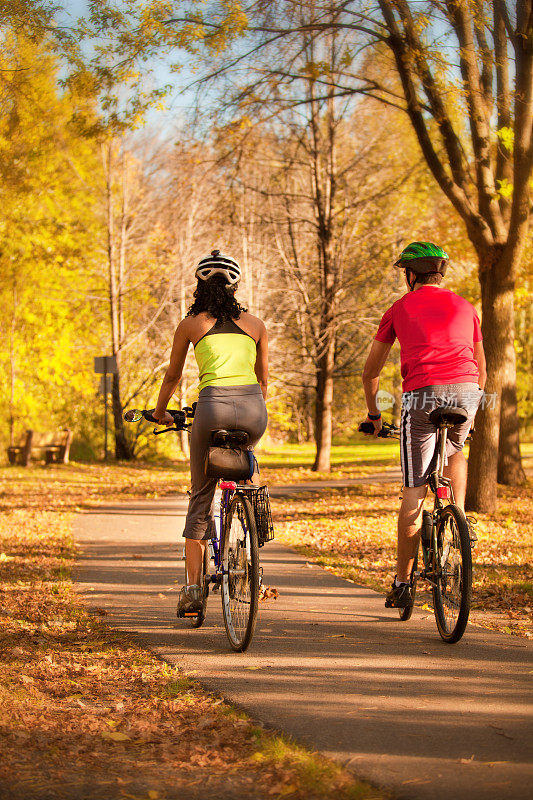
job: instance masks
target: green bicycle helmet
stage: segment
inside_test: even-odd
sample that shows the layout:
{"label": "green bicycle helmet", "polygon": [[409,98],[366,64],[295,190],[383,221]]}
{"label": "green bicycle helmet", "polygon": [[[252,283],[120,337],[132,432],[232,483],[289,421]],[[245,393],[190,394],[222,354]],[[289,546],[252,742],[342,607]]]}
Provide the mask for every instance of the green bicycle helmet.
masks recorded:
{"label": "green bicycle helmet", "polygon": [[430,242],[412,242],[403,250],[394,266],[408,269],[417,274],[437,274],[445,275],[449,260],[449,256],[442,248]]}

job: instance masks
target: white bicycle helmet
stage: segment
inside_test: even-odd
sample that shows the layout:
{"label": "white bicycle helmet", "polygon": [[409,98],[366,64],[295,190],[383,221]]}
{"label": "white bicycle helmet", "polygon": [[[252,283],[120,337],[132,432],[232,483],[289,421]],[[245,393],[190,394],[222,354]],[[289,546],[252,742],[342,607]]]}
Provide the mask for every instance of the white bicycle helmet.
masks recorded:
{"label": "white bicycle helmet", "polygon": [[201,280],[207,280],[214,275],[222,275],[229,286],[233,285],[238,282],[241,276],[241,270],[239,265],[236,260],[228,256],[222,255],[219,250],[213,250],[210,255],[200,261],[195,272],[195,277]]}

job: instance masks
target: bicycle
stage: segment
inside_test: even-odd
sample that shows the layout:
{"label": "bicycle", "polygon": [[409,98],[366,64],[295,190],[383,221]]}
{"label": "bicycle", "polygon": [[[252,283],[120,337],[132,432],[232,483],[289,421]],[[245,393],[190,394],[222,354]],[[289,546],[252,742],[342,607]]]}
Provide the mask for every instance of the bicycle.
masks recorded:
{"label": "bicycle", "polygon": [[[212,432],[213,447],[248,453],[249,473],[242,473],[241,480],[225,480],[223,475],[219,476],[219,487],[222,493],[219,511],[215,517],[216,537],[208,541],[205,549],[202,576],[203,599],[201,610],[182,615],[189,618],[194,628],[199,628],[205,620],[210,588],[221,591],[222,609],[226,633],[232,649],[238,652],[244,652],[251,642],[255,628],[262,577],[262,568],[259,563],[259,548],[275,537],[267,487],[254,485],[241,482],[252,477],[255,460],[252,451],[244,450],[248,443],[248,434],[244,431],[216,430]],[[153,429],[154,436],[174,431],[190,430],[192,424],[186,420],[194,417],[196,404],[179,410],[168,410],[174,420],[174,426],[159,430]],[[143,419],[158,424],[149,410],[135,410],[126,411],[124,418],[131,423]],[[210,573],[210,561],[214,564],[214,571]]]}
{"label": "bicycle", "polygon": [[[437,429],[438,433],[435,451],[437,458],[435,470],[429,476],[428,485],[434,496],[433,512],[423,510],[420,543],[424,567],[418,571],[418,550],[415,559],[410,578],[413,601],[415,597],[418,579],[426,580],[430,584],[437,627],[441,638],[448,643],[458,642],[465,631],[469,616],[472,594],[472,554],[469,526],[465,514],[454,502],[453,488],[450,479],[443,475],[447,434],[448,429],[466,420],[469,414],[461,407],[436,407],[428,417]],[[378,438],[399,438],[399,427],[384,423]],[[413,607],[398,609],[401,621],[407,621],[412,615]],[[374,433],[374,425],[364,421],[359,427],[359,432]]]}

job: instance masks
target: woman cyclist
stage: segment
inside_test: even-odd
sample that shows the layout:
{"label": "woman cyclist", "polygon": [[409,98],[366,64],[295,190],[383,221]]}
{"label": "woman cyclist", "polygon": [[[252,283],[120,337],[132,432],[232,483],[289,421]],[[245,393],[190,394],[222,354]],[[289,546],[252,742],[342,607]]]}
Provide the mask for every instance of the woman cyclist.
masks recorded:
{"label": "woman cyclist", "polygon": [[193,345],[199,372],[199,396],[192,428],[190,461],[191,473],[191,493],[184,531],[187,584],[180,590],[177,615],[198,610],[202,602],[201,573],[206,542],[215,536],[214,499],[217,480],[206,476],[205,462],[213,429],[239,429],[247,432],[253,447],[264,433],[267,423],[266,401],[268,369],[268,339],[264,323],[241,306],[234,296],[241,274],[238,262],[214,249],[210,255],[199,262],[195,275],[198,280],[193,302],[184,318],[178,326],[174,337],[169,366],[165,374],[153,415],[161,424],[172,425],[174,421],[166,408],[181,379],[189,344]]}

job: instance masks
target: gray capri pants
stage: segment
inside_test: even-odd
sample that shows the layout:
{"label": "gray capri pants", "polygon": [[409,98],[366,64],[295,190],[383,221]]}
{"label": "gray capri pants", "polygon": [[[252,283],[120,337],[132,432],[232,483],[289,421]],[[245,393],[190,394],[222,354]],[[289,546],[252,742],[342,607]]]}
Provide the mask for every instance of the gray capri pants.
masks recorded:
{"label": "gray capri pants", "polygon": [[431,472],[435,470],[437,455],[435,451],[437,439],[437,429],[429,420],[429,413],[437,407],[463,407],[468,413],[468,419],[464,422],[448,429],[446,452],[446,459],[463,448],[466,438],[472,426],[478,406],[483,395],[479,385],[472,383],[434,385],[420,388],[403,394],[400,433],[401,463],[404,487],[416,487],[424,485],[427,481]]}
{"label": "gray capri pants", "polygon": [[267,410],[259,384],[238,386],[208,386],[200,391],[192,426],[190,450],[191,493],[183,536],[188,539],[203,540],[215,538],[214,505],[214,497],[218,479],[206,478],[205,461],[208,449],[211,444],[211,433],[217,429],[244,430],[249,434],[251,446],[255,446],[265,431],[267,424]]}

